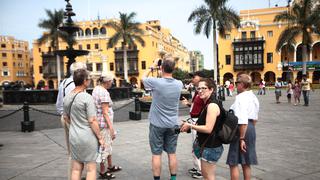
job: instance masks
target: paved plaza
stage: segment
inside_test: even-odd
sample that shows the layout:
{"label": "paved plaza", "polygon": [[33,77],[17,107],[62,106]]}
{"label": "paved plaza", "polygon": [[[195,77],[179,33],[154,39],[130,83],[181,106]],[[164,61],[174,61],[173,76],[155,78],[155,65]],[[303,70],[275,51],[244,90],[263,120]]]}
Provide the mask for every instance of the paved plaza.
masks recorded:
{"label": "paved plaza", "polygon": [[[274,180],[294,179],[295,180],[320,180],[320,110],[320,91],[311,92],[310,107],[300,106],[295,106],[288,104],[285,96],[280,97],[281,103],[276,105],[274,91],[269,91],[266,95],[258,96],[261,107],[257,127],[257,149],[259,165],[253,167],[253,179]],[[37,115],[32,111],[31,117],[35,118],[36,131],[29,133],[19,132],[21,115],[17,114],[12,117],[0,120],[0,144],[4,144],[0,149],[0,180],[12,179],[17,180],[63,180],[67,178],[67,160],[63,134],[63,129],[59,127],[58,119],[49,115]],[[122,171],[115,173],[117,180],[152,180],[151,159],[151,154],[148,141],[148,120],[146,120],[147,113],[143,114],[143,120],[133,121],[128,120],[128,111],[133,109],[133,102],[125,107],[125,103],[129,103],[133,100],[128,100],[118,103],[118,107],[124,107],[116,111],[116,115],[122,122],[116,120],[114,125],[118,132],[114,147],[113,162],[123,167]],[[178,180],[185,180],[192,179],[187,173],[187,169],[191,167],[191,134],[180,134],[177,151],[178,163]],[[228,166],[225,164],[228,146],[224,146],[225,150],[223,156],[217,164],[216,172],[218,180],[230,179]],[[169,179],[169,175],[166,154],[163,154],[162,179]],[[18,107],[5,105],[0,110],[0,117],[8,111]],[[228,108],[235,99],[229,96],[223,105]],[[54,112],[54,105],[41,106],[43,110]],[[181,108],[180,119],[186,118],[187,108]]]}

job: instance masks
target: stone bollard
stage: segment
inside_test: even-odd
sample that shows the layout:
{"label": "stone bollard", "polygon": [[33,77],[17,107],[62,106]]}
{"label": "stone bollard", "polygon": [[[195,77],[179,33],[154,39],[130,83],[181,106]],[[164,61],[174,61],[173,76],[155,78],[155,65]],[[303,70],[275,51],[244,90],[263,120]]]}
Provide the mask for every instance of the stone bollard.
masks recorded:
{"label": "stone bollard", "polygon": [[23,110],[24,112],[24,119],[25,120],[21,121],[21,130],[22,132],[26,132],[26,131],[30,132],[34,131],[34,121],[30,121],[29,116],[29,107],[28,102],[24,102]]}
{"label": "stone bollard", "polygon": [[135,110],[134,112],[130,111],[129,114],[129,119],[134,120],[141,120],[141,117],[140,104],[139,98],[136,96],[134,100],[135,104]]}

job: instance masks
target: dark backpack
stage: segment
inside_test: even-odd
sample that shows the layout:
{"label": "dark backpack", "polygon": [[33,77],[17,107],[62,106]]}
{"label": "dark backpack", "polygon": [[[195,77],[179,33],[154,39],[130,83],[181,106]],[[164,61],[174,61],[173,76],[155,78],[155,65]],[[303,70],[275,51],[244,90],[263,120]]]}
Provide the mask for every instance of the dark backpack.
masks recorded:
{"label": "dark backpack", "polygon": [[221,119],[222,121],[219,128],[216,133],[217,138],[224,144],[229,144],[234,141],[238,139],[239,139],[240,133],[239,135],[238,123],[238,119],[235,115],[233,110],[226,111],[224,108],[219,106],[220,110],[220,113],[222,113],[222,117]]}

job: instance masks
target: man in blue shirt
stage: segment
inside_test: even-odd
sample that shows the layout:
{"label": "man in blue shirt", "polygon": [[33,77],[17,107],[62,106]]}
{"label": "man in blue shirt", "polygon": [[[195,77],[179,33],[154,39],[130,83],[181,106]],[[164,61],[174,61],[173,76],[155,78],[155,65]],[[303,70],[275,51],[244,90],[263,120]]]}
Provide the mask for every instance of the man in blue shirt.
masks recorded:
{"label": "man in blue shirt", "polygon": [[162,150],[166,151],[168,155],[169,167],[171,175],[171,180],[176,180],[177,165],[176,154],[176,148],[177,144],[178,134],[175,133],[175,129],[179,128],[178,123],[178,115],[179,101],[183,84],[182,82],[173,78],[172,74],[175,67],[175,62],[170,56],[166,56],[159,67],[161,70],[161,78],[148,77],[150,73],[158,64],[156,61],[151,68],[146,71],[144,75],[142,80],[145,88],[151,89],[152,95],[152,102],[148,118],[150,120],[149,135],[149,143],[151,148],[152,156],[152,163],[153,175],[155,180],[159,180],[161,172],[161,160]]}

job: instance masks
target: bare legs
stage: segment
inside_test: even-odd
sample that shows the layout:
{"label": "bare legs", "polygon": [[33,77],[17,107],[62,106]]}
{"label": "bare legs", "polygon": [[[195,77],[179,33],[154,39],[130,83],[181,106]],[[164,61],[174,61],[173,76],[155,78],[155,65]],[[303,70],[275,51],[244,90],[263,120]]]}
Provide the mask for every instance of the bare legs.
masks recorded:
{"label": "bare legs", "polygon": [[169,165],[170,173],[172,174],[176,174],[177,170],[177,165],[176,154],[168,154],[168,158],[169,162],[168,161]]}
{"label": "bare legs", "polygon": [[152,155],[152,164],[153,176],[160,176],[161,172],[161,155]]}
{"label": "bare legs", "polygon": [[215,169],[216,165],[215,164],[211,164],[205,161],[201,160],[201,172],[204,179],[205,180],[215,180]]}
{"label": "bare legs", "polygon": [[[160,176],[161,174],[161,167],[162,159],[161,161],[162,156],[160,155],[152,155],[152,164],[153,176]],[[177,165],[176,154],[168,154],[168,162],[171,175],[172,174],[176,174],[177,170]]]}
{"label": "bare legs", "polygon": [[[231,180],[239,180],[240,173],[239,172],[238,166],[230,166],[230,172]],[[244,176],[244,180],[250,180],[251,178],[251,169],[250,165],[242,165],[243,175]]]}
{"label": "bare legs", "polygon": [[[72,162],[72,166],[71,179],[74,180],[79,180],[81,179],[81,175],[84,167],[84,164],[78,161],[74,160]],[[96,180],[96,164],[95,162],[91,162],[86,164],[87,175],[86,176],[86,180]]]}

